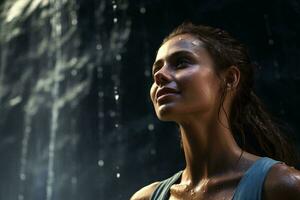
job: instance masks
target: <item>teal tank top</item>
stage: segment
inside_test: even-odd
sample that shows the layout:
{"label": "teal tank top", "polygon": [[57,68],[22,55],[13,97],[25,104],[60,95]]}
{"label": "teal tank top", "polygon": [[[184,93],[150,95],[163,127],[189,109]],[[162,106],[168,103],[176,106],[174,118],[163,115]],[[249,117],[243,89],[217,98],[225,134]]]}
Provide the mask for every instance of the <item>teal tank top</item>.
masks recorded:
{"label": "teal tank top", "polygon": [[[263,186],[266,175],[273,165],[280,162],[267,157],[263,157],[255,161],[252,165],[245,173],[234,192],[232,200],[261,200]],[[167,179],[161,182],[151,196],[150,200],[168,200],[170,195],[169,190],[172,185],[178,181],[181,176],[182,172],[183,171],[179,171],[178,173]]]}

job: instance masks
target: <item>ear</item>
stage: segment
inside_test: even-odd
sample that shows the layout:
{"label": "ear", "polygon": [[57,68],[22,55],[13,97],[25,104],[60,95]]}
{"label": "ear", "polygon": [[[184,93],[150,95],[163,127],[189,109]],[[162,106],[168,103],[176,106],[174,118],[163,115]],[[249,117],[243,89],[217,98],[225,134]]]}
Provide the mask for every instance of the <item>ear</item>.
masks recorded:
{"label": "ear", "polygon": [[231,66],[223,72],[223,79],[225,83],[225,87],[228,87],[226,88],[230,90],[232,89],[236,89],[239,83],[240,79],[240,71],[237,67],[233,65],[234,66]]}

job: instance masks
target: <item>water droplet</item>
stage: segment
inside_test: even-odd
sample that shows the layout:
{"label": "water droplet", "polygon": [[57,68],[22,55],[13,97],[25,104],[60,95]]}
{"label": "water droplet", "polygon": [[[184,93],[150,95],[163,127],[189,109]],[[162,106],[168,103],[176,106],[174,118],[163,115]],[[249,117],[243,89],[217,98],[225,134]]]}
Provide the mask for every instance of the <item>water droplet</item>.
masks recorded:
{"label": "water droplet", "polygon": [[191,190],[191,195],[194,195],[195,193],[195,191],[193,190]]}
{"label": "water droplet", "polygon": [[73,76],[76,76],[77,74],[77,70],[75,69],[74,68],[71,72],[72,77]]}
{"label": "water droplet", "polygon": [[78,23],[77,19],[73,19],[71,22],[72,25],[77,25],[77,21]]}
{"label": "water droplet", "polygon": [[140,9],[140,13],[143,14],[147,13],[146,12],[146,8],[145,7],[141,7]]}
{"label": "water droplet", "polygon": [[113,20],[114,23],[117,23],[118,21],[117,17],[116,19],[115,17]]}
{"label": "water droplet", "polygon": [[115,124],[115,127],[118,128],[119,126],[119,124]]}
{"label": "water droplet", "polygon": [[102,45],[101,44],[97,44],[96,47],[97,50],[101,50],[102,49]]}
{"label": "water droplet", "polygon": [[149,131],[153,131],[155,127],[154,128],[154,124],[148,124],[148,129]]}
{"label": "water droplet", "polygon": [[18,195],[18,200],[24,200],[24,196],[21,194]]}
{"label": "water droplet", "polygon": [[113,10],[116,10],[117,9],[117,5],[114,4],[113,6]]}
{"label": "water droplet", "polygon": [[70,65],[72,65],[72,66],[76,64],[77,63],[77,59],[78,58],[74,57],[70,60]]}
{"label": "water droplet", "polygon": [[116,176],[118,178],[120,178],[120,173],[117,173]]}
{"label": "water droplet", "polygon": [[26,175],[23,173],[20,174],[20,179],[23,181],[27,180],[26,179]]}
{"label": "water droplet", "polygon": [[100,98],[104,97],[104,92],[103,91],[99,91],[98,94],[98,95]]}
{"label": "water droplet", "polygon": [[99,160],[98,162],[98,166],[103,167],[104,165],[104,161],[103,160]]}
{"label": "water droplet", "polygon": [[18,96],[14,98],[9,101],[10,106],[14,106],[18,104],[22,101],[22,98],[19,96]]}
{"label": "water droplet", "polygon": [[61,35],[62,31],[62,27],[61,24],[57,24],[56,27],[56,31],[58,35]]}
{"label": "water droplet", "polygon": [[191,43],[195,46],[199,46],[201,44],[199,40],[196,40]]}
{"label": "water droplet", "polygon": [[119,95],[117,93],[115,96],[115,100],[118,101],[119,99]]}
{"label": "water droplet", "polygon": [[119,54],[116,55],[116,60],[119,61],[122,59],[122,56]]}

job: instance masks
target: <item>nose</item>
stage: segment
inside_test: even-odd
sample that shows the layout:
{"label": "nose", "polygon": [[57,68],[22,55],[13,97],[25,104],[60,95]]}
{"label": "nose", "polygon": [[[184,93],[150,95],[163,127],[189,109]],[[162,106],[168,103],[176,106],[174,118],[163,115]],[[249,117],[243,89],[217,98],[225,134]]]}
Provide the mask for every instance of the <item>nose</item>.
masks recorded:
{"label": "nose", "polygon": [[172,77],[172,76],[169,70],[168,70],[166,65],[164,66],[154,74],[154,80],[157,85],[161,87],[162,86],[170,82]]}

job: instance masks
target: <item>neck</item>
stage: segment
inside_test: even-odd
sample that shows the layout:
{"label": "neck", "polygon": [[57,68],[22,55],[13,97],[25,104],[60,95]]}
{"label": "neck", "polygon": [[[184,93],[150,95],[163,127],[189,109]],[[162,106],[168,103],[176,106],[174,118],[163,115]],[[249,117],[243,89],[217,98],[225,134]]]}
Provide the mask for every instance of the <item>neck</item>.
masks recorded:
{"label": "neck", "polygon": [[184,171],[182,178],[182,182],[187,182],[193,185],[197,185],[202,180],[206,180],[221,175],[234,169],[241,155],[241,150],[236,143],[231,132],[227,127],[229,127],[228,123],[222,124],[216,120],[209,122],[204,122],[198,119],[198,120],[194,118],[186,123],[179,123],[181,132],[182,142],[186,163],[186,168]]}

